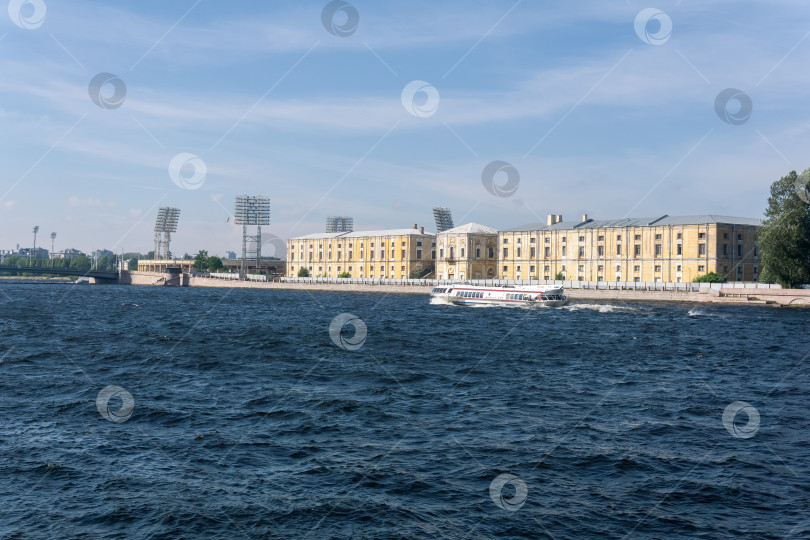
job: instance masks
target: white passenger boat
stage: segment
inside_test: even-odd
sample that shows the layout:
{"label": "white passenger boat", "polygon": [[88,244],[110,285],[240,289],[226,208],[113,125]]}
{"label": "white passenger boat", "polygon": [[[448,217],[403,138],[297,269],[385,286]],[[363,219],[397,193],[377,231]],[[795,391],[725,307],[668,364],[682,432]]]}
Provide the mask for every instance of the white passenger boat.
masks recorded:
{"label": "white passenger boat", "polygon": [[532,286],[488,286],[468,285],[459,283],[450,285],[435,287],[431,292],[431,297],[441,302],[458,305],[486,305],[509,306],[548,307],[556,307],[564,305],[567,301],[563,287],[538,285]]}

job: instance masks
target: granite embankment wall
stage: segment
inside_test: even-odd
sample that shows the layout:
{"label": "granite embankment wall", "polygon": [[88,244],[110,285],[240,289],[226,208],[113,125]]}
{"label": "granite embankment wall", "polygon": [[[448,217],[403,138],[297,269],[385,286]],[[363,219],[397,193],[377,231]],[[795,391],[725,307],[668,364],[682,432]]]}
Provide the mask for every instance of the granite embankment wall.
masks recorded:
{"label": "granite embankment wall", "polygon": [[[697,303],[701,302],[723,304],[768,304],[810,307],[810,289],[764,289],[760,288],[702,289],[698,291],[629,290],[615,289],[571,289],[566,289],[566,295],[572,299],[635,301],[677,301]],[[234,288],[347,292],[358,292],[396,294],[428,294],[433,286],[417,285],[394,285],[347,283],[314,283],[237,281],[193,276],[185,274],[167,283],[164,274],[147,272],[125,272],[120,283],[136,285],[178,285],[198,287]]]}

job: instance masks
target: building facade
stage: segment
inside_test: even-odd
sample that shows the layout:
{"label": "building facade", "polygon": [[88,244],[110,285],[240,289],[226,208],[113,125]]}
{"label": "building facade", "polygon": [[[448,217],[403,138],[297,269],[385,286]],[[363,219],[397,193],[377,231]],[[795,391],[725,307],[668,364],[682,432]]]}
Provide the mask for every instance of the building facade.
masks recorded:
{"label": "building facade", "polygon": [[497,276],[498,268],[498,230],[475,223],[470,223],[447,230],[436,235],[436,244],[438,252],[435,275],[439,279],[493,279]]}
{"label": "building facade", "polygon": [[436,236],[415,225],[412,229],[395,229],[391,230],[320,233],[289,239],[287,243],[287,277],[296,277],[301,268],[306,268],[311,277],[335,278],[347,274],[353,278],[370,278],[406,279],[428,275],[435,266],[436,252]]}
{"label": "building facade", "polygon": [[666,215],[655,218],[627,218],[616,220],[594,220],[583,214],[582,220],[565,222],[560,215],[549,215],[546,224],[536,223],[498,232],[498,278],[503,279],[530,279],[549,280],[560,274],[567,280],[592,281],[689,282],[709,272],[717,272],[730,281],[757,281],[760,267],[756,230],[762,223],[756,219],[709,215],[676,217]]}

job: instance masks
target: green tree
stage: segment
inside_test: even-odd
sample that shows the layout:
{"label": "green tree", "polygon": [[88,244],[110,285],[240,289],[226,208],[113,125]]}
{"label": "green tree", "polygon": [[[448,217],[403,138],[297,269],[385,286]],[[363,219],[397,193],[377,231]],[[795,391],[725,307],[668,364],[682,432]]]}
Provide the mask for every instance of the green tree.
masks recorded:
{"label": "green tree", "polygon": [[558,281],[562,281],[564,280],[564,276],[562,272],[558,272],[554,277],[554,280]]}
{"label": "green tree", "polygon": [[128,262],[128,270],[131,271],[137,271],[139,259],[137,258],[130,258]]}
{"label": "green tree", "polygon": [[208,258],[208,252],[205,250],[200,250],[194,258],[194,263],[193,267],[196,271],[200,272],[204,272],[207,268]]}
{"label": "green tree", "polygon": [[698,283],[722,283],[726,281],[726,278],[722,274],[714,272],[710,272],[694,279],[693,282]]}
{"label": "green tree", "polygon": [[351,274],[349,272],[345,271],[337,275],[338,278],[351,278]]}
{"label": "green tree", "polygon": [[759,278],[761,282],[778,283],[788,288],[793,285],[810,283],[810,168],[798,175],[794,170],[771,185],[771,193],[765,213],[766,219],[758,233],[758,238],[762,266]]}
{"label": "green tree", "polygon": [[297,275],[299,277],[309,277],[310,275],[309,270],[305,267],[301,267],[298,272]]}
{"label": "green tree", "polygon": [[211,256],[206,259],[206,265],[209,270],[214,271],[218,270],[223,268],[223,264],[222,259],[216,256]]}

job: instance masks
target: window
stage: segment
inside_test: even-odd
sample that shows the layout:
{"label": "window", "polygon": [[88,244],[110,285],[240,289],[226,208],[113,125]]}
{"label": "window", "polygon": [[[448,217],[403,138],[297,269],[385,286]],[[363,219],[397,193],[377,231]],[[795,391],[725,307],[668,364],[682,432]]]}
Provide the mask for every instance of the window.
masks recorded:
{"label": "window", "polygon": [[416,252],[416,258],[421,259],[422,257],[422,251],[421,249],[417,249]]}
{"label": "window", "polygon": [[503,240],[503,244],[508,244],[509,240],[508,238],[504,238]]}
{"label": "window", "polygon": [[562,256],[565,257],[566,255],[566,246],[562,246]]}
{"label": "window", "polygon": [[682,239],[682,233],[680,232],[679,231],[676,235],[676,237],[678,240]]}
{"label": "window", "polygon": [[723,244],[723,255],[726,256],[728,255],[728,244]]}
{"label": "window", "polygon": [[656,234],[655,236],[655,240],[660,240],[662,239],[662,235],[660,234]]}
{"label": "window", "polygon": [[578,256],[579,258],[583,258],[585,255],[585,248],[581,246],[578,249]]}
{"label": "window", "polygon": [[522,266],[518,265],[516,267],[516,272],[520,273],[519,272],[521,271],[521,267]]}
{"label": "window", "polygon": [[506,272],[507,272],[507,268],[508,268],[507,266],[503,266],[503,271]]}
{"label": "window", "polygon": [[352,259],[353,257],[353,252],[351,251],[349,251],[349,256],[348,254],[349,259]]}
{"label": "window", "polygon": [[521,237],[518,237],[517,240],[517,244],[521,244]]}
{"label": "window", "polygon": [[544,252],[544,257],[546,258],[550,257],[550,247],[545,247]]}
{"label": "window", "polygon": [[621,265],[616,265],[616,272],[620,272],[621,270]]}
{"label": "window", "polygon": [[698,265],[698,272],[704,272],[705,270],[705,266],[703,265]]}
{"label": "window", "polygon": [[641,267],[639,266],[641,265],[635,265],[634,268],[634,272],[640,272]]}
{"label": "window", "polygon": [[564,243],[566,242],[566,238],[564,235],[561,239],[561,242]]}
{"label": "window", "polygon": [[442,248],[440,248],[440,257],[443,258],[444,258],[444,249]]}
{"label": "window", "polygon": [[605,241],[604,240],[604,236],[603,235],[599,235],[598,237],[598,241],[601,242]]}
{"label": "window", "polygon": [[535,242],[536,244],[536,238],[532,237],[531,239],[530,237],[530,243],[534,244]]}
{"label": "window", "polygon": [[634,282],[640,282],[640,278],[638,277],[634,277]]}
{"label": "window", "polygon": [[662,254],[662,245],[660,244],[655,244],[655,256],[660,257]]}
{"label": "window", "polygon": [[517,258],[520,258],[521,256],[521,249],[519,246],[516,250],[516,254]]}
{"label": "window", "polygon": [[393,259],[395,256],[395,251],[393,248],[391,251],[391,258]]}
{"label": "window", "polygon": [[753,256],[756,257],[758,256],[758,247],[755,243],[753,251]]}
{"label": "window", "polygon": [[701,239],[705,239],[705,233],[703,232],[699,232],[698,234],[698,238]]}
{"label": "window", "polygon": [[728,272],[728,267],[729,266],[725,265],[723,267],[723,272],[726,273]]}
{"label": "window", "polygon": [[729,233],[725,232],[723,234],[723,239],[726,240],[728,239],[728,234]]}
{"label": "window", "polygon": [[530,250],[530,256],[531,258],[535,258],[536,256],[536,249],[535,247],[531,247]]}
{"label": "window", "polygon": [[621,242],[622,238],[621,234],[617,234],[616,236],[616,240]]}
{"label": "window", "polygon": [[661,268],[663,268],[659,265],[656,265],[654,269],[656,273],[657,272],[661,272]]}
{"label": "window", "polygon": [[436,252],[437,251],[433,250],[431,252],[431,259],[436,259]]}
{"label": "window", "polygon": [[706,246],[704,243],[700,243],[698,247],[699,248],[698,251],[699,255],[705,255],[706,253]]}
{"label": "window", "polygon": [[480,258],[481,254],[480,256],[480,248],[476,248],[476,258]]}
{"label": "window", "polygon": [[737,255],[738,257],[742,257],[743,256],[742,251],[743,246],[740,244],[738,244],[737,249]]}
{"label": "window", "polygon": [[535,266],[531,265],[533,266],[530,266],[530,272],[533,273],[535,272]]}
{"label": "window", "polygon": [[641,256],[641,245],[637,244],[634,247],[634,256],[638,257]]}
{"label": "window", "polygon": [[543,267],[545,272],[549,272],[550,271],[550,267],[551,266],[547,265]]}
{"label": "window", "polygon": [[678,255],[682,255],[682,244],[677,244],[676,249],[676,254]]}
{"label": "window", "polygon": [[617,244],[616,247],[616,255],[619,256],[622,254],[622,249],[621,244]]}
{"label": "window", "polygon": [[602,265],[598,265],[597,271],[599,272],[603,272],[604,268],[604,266]]}
{"label": "window", "polygon": [[683,271],[682,270],[682,266],[681,265],[677,265],[676,267],[676,271],[679,272]]}
{"label": "window", "polygon": [[585,266],[584,264],[580,264],[577,268],[580,272],[584,272],[585,270]]}
{"label": "window", "polygon": [[493,247],[489,247],[488,250],[488,255],[490,259],[494,258],[494,249]]}
{"label": "window", "polygon": [[740,241],[744,240],[743,239],[743,235],[742,234],[738,234],[737,236],[737,240]]}
{"label": "window", "polygon": [[640,241],[641,239],[641,235],[637,234],[634,236],[634,240],[636,241]]}
{"label": "window", "polygon": [[508,248],[504,247],[503,250],[503,256],[504,258],[508,257]]}
{"label": "window", "polygon": [[461,249],[461,253],[460,255],[462,258],[465,257],[465,249],[463,246]]}
{"label": "window", "polygon": [[599,245],[597,249],[597,255],[600,257],[604,256],[604,246],[600,245]]}
{"label": "window", "polygon": [[585,241],[585,237],[583,236],[579,236],[579,242],[583,242]]}
{"label": "window", "polygon": [[550,239],[549,237],[545,237],[544,240],[544,242],[548,244],[549,242],[550,244]]}

